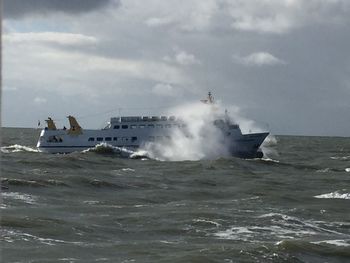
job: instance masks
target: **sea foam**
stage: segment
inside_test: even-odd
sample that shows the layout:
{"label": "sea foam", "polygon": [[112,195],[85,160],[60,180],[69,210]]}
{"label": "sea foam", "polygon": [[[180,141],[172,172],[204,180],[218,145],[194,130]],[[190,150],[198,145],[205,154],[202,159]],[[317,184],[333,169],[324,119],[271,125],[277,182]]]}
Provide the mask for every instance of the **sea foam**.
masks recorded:
{"label": "sea foam", "polygon": [[350,200],[350,193],[348,193],[341,191],[337,191],[329,193],[313,196],[316,198],[331,199],[345,199]]}

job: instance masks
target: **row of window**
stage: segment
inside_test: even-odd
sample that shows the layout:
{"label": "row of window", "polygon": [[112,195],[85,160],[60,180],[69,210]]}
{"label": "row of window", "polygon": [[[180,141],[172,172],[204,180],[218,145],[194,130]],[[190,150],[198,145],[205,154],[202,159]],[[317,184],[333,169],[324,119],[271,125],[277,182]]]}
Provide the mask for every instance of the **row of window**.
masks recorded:
{"label": "row of window", "polygon": [[89,137],[88,140],[89,141],[95,141],[95,140],[99,142],[106,141],[129,141],[133,142],[137,141],[137,137],[96,137],[98,138],[93,137]]}
{"label": "row of window", "polygon": [[153,125],[155,124],[150,124],[146,125],[142,124],[143,125],[115,125],[114,124],[113,129],[128,129],[128,128],[132,129],[141,128],[139,129],[148,128],[164,128],[162,127],[168,128],[175,127],[179,128],[183,127],[183,128],[187,125],[183,124],[182,125],[178,124],[168,124],[164,125],[160,124]]}
{"label": "row of window", "polygon": [[[91,137],[87,139],[89,140],[87,141],[95,141],[95,140],[99,142],[106,141],[106,142],[111,141],[119,141],[127,142],[132,141],[130,142],[135,142],[139,139],[136,137],[100,137],[94,138],[96,137]],[[150,141],[162,140],[166,139],[169,140],[172,138],[169,136],[149,136],[148,139]]]}
{"label": "row of window", "polygon": [[[62,143],[63,141],[61,137],[59,136],[49,136],[47,140],[47,142],[52,143]],[[41,138],[43,138],[42,136]]]}

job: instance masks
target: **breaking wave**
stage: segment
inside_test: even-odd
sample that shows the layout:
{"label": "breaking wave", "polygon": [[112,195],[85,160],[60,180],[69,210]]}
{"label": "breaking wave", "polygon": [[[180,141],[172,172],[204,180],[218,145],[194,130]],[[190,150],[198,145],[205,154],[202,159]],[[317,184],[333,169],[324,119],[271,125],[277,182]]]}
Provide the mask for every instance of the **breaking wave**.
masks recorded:
{"label": "breaking wave", "polygon": [[345,192],[345,190],[341,190],[343,191],[337,191],[329,193],[313,196],[316,198],[331,199],[345,199],[350,200],[350,193]]}
{"label": "breaking wave", "polygon": [[22,152],[39,152],[39,150],[38,149],[27,146],[26,146],[15,144],[16,145],[5,146],[1,147],[1,152],[4,153]]}
{"label": "breaking wave", "polygon": [[324,244],[324,243],[340,247],[349,247],[350,245],[350,239],[338,239],[336,240],[325,240],[313,242],[311,243],[318,244]]}
{"label": "breaking wave", "polygon": [[242,226],[233,226],[227,229],[219,231],[213,234],[219,239],[238,240],[250,242],[258,242],[261,240],[272,239],[297,239],[319,235],[321,232],[323,235],[342,236],[342,233],[333,230],[330,225],[326,225],[321,221],[306,220],[292,216],[278,213],[269,213],[259,216],[258,219],[262,222],[258,222],[254,225]]}
{"label": "breaking wave", "polygon": [[350,159],[350,156],[334,156],[330,157],[330,159],[335,160],[340,160],[345,161]]}
{"label": "breaking wave", "polygon": [[12,199],[21,201],[28,204],[35,204],[37,201],[37,197],[28,194],[15,192],[2,192],[1,195],[2,198],[7,199]]}
{"label": "breaking wave", "polygon": [[123,147],[112,146],[112,145],[105,143],[101,143],[93,147],[82,151],[82,153],[86,153],[91,152],[99,154],[107,154],[116,155],[123,158],[129,158],[134,159],[147,158],[149,157],[147,152],[143,150],[134,151]]}

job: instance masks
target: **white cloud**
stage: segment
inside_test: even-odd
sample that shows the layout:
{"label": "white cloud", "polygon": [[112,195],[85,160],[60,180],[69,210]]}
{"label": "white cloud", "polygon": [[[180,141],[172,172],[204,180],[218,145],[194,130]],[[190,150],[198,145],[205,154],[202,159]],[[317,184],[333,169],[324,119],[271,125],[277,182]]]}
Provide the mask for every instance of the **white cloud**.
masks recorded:
{"label": "white cloud", "polygon": [[162,59],[167,62],[171,62],[176,63],[180,65],[186,65],[184,66],[190,65],[199,64],[201,63],[199,59],[198,59],[192,54],[186,52],[182,50],[178,50],[174,56],[173,58],[168,56],[166,56]]}
{"label": "white cloud", "polygon": [[152,92],[157,95],[164,96],[174,96],[176,95],[176,91],[172,85],[168,83],[159,83],[152,87]]}
{"label": "white cloud", "polygon": [[188,32],[195,31],[204,31],[210,27],[213,18],[216,14],[218,9],[218,2],[215,0],[205,0],[207,1],[197,0],[184,1],[172,0],[163,1],[155,0],[150,0],[139,9],[140,6],[139,1],[130,0],[123,3],[124,9],[127,15],[137,19],[142,18],[145,24],[150,27],[160,27],[170,25],[170,24],[179,30]]}
{"label": "white cloud", "polygon": [[187,65],[198,64],[200,63],[199,60],[197,60],[193,54],[189,54],[184,51],[181,51],[177,53],[175,57],[176,62],[182,65]]}
{"label": "white cloud", "polygon": [[17,91],[17,87],[9,86],[3,86],[2,89],[4,91]]}
{"label": "white cloud", "polygon": [[34,102],[35,104],[40,105],[47,103],[47,99],[46,99],[42,97],[35,97]]}
{"label": "white cloud", "polygon": [[350,21],[348,15],[350,8],[350,1],[346,0],[310,0],[306,1],[302,0],[241,0],[231,1],[227,0],[228,12],[232,19],[232,27],[238,30],[247,31],[252,31],[262,33],[273,33],[280,34],[288,32],[292,29],[315,23],[327,24],[328,23],[345,23]]}
{"label": "white cloud", "polygon": [[287,63],[281,59],[278,58],[267,52],[256,52],[244,57],[236,56],[238,55],[233,56],[234,60],[239,63],[249,66],[265,66],[282,65]]}
{"label": "white cloud", "polygon": [[276,15],[272,17],[266,17],[262,18],[246,15],[248,16],[245,16],[241,17],[234,22],[232,24],[233,27],[240,30],[245,31],[256,31],[274,33],[282,33],[286,31],[295,26],[292,21],[291,21],[286,17],[282,15]]}
{"label": "white cloud", "polygon": [[9,43],[47,43],[51,44],[53,43],[63,45],[84,45],[95,44],[99,41],[95,37],[78,34],[69,33],[53,32],[29,32],[25,33],[11,33],[3,35],[3,40]]}
{"label": "white cloud", "polygon": [[150,27],[157,27],[167,25],[173,22],[172,21],[169,17],[160,18],[156,17],[152,17],[152,18],[147,19],[145,22],[146,25]]}
{"label": "white cloud", "polygon": [[[185,85],[190,81],[184,72],[175,65],[170,65],[162,61],[143,58],[124,58],[101,56],[97,54],[91,54],[82,47],[79,50],[67,48],[58,48],[45,41],[36,42],[37,38],[25,37],[26,46],[20,41],[14,41],[10,38],[5,38],[4,45],[6,50],[3,59],[5,65],[4,70],[4,83],[8,86],[15,86],[19,89],[26,88],[32,88],[56,91],[60,94],[86,94],[91,93],[89,95],[100,94],[102,89],[111,89],[114,83],[119,81],[128,79],[129,81],[138,80],[166,83],[171,83]],[[115,88],[112,92],[117,92]],[[25,36],[31,36],[30,33]]]}

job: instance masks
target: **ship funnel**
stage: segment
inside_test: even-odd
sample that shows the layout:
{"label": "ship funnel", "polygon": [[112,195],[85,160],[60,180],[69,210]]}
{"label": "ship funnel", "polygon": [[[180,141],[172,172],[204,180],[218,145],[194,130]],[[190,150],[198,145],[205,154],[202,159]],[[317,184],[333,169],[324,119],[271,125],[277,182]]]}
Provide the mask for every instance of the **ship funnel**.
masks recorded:
{"label": "ship funnel", "polygon": [[53,120],[52,120],[49,116],[47,120],[44,121],[46,121],[48,130],[55,130],[57,129],[55,124]]}
{"label": "ship funnel", "polygon": [[83,134],[82,133],[82,129],[78,122],[77,121],[74,116],[69,115],[68,117],[70,125],[70,130],[69,128],[68,134],[75,135]]}

